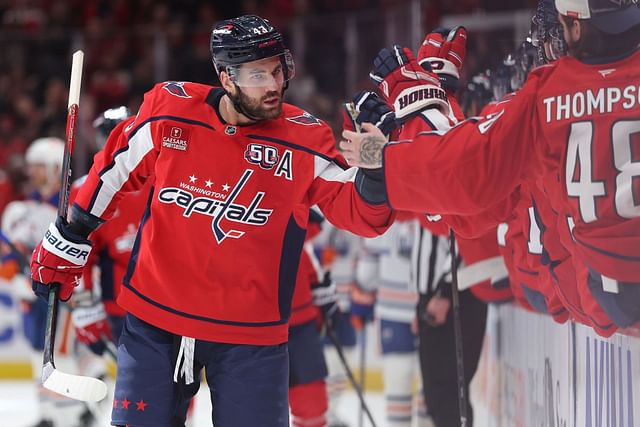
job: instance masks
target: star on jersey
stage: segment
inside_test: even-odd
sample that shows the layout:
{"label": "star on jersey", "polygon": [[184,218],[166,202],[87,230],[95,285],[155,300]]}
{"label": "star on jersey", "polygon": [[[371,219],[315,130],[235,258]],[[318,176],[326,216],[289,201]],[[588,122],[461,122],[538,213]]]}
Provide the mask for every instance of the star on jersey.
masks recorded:
{"label": "star on jersey", "polygon": [[225,184],[222,185],[222,187],[223,191],[228,192],[230,188],[230,186],[229,185],[225,183]]}
{"label": "star on jersey", "polygon": [[192,174],[189,178],[189,180],[191,183],[195,183],[197,181],[197,177],[196,177],[193,175]]}
{"label": "star on jersey", "polygon": [[145,407],[149,405],[143,401],[145,400],[141,400],[137,402],[136,403],[136,410],[139,411],[145,411]]}
{"label": "star on jersey", "polygon": [[211,180],[207,180],[206,182],[205,180],[205,185],[207,188],[211,188],[213,183]]}

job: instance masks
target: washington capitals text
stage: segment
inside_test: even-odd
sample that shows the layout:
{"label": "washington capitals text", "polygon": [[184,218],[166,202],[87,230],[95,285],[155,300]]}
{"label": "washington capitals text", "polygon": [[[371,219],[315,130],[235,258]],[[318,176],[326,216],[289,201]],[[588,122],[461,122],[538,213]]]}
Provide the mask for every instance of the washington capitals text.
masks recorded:
{"label": "washington capitals text", "polygon": [[233,203],[254,171],[247,169],[231,191],[227,200],[218,200],[205,197],[195,197],[192,193],[176,187],[165,187],[158,193],[158,200],[163,203],[170,204],[174,203],[184,209],[183,216],[189,218],[194,212],[213,217],[212,229],[218,243],[222,242],[226,237],[239,238],[245,233],[237,230],[224,231],[221,227],[220,222],[223,218],[233,222],[254,225],[262,225],[266,224],[273,210],[269,209],[262,209],[258,207],[265,194],[264,192],[257,192],[248,206]]}

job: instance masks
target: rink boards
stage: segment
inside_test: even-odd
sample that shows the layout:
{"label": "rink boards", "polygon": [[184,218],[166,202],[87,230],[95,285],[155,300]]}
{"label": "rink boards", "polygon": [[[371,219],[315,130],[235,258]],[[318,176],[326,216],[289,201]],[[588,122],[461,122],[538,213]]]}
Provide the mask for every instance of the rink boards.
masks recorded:
{"label": "rink boards", "polygon": [[587,327],[575,323],[557,324],[549,317],[531,313],[508,304],[490,309],[487,335],[478,373],[473,382],[472,396],[479,426],[550,427],[632,427],[640,425],[640,338],[617,334],[607,339],[600,337]]}
{"label": "rink boards", "polygon": [[[474,380],[471,394],[479,426],[550,427],[631,427],[640,425],[640,338],[618,334],[605,340],[586,327],[571,323],[557,324],[549,317],[531,313],[509,305],[501,305],[490,310],[483,354],[478,372]],[[29,347],[22,334],[20,311],[9,286],[0,283],[0,378],[29,378],[31,374]],[[381,390],[380,359],[377,345],[369,345],[367,352],[367,390]],[[357,349],[349,354],[352,366],[357,374]],[[368,343],[376,343],[377,337],[374,328],[370,328]]]}
{"label": "rink boards", "polygon": [[7,282],[0,279],[0,378],[6,379],[27,378],[31,376],[31,366],[29,357],[30,353],[30,348],[23,335],[21,323],[21,313],[19,309],[17,299],[14,297],[12,285]]}

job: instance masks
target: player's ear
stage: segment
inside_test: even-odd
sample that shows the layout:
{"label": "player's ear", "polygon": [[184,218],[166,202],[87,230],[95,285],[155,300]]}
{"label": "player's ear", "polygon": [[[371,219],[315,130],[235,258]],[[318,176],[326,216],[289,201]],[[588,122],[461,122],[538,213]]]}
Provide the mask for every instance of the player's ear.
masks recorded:
{"label": "player's ear", "polygon": [[581,39],[583,24],[580,20],[576,19],[572,19],[571,25],[569,26],[569,30],[571,34],[572,39],[577,41]]}
{"label": "player's ear", "polygon": [[231,79],[226,71],[220,71],[219,75],[219,79],[223,88],[224,88],[227,93],[235,94],[235,86],[231,80]]}

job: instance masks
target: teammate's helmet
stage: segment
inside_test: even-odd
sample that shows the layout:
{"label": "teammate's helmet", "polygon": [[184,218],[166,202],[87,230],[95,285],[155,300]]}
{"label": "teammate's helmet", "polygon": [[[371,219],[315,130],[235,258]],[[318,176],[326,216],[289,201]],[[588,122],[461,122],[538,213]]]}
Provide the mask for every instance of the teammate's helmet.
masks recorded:
{"label": "teammate's helmet", "polygon": [[493,94],[491,90],[491,84],[488,72],[484,72],[473,76],[462,95],[461,102],[461,106],[465,115],[469,117],[478,115],[484,106],[493,100]]}
{"label": "teammate's helmet", "polygon": [[527,78],[528,75],[531,70],[539,65],[538,52],[535,46],[531,42],[531,37],[527,37],[527,40],[522,43],[520,47],[516,52],[514,57],[515,61],[515,72],[512,78],[512,89],[517,90],[522,87]]}
{"label": "teammate's helmet", "polygon": [[500,101],[508,94],[509,94],[518,88],[514,88],[513,82],[516,72],[515,68],[516,62],[513,56],[510,53],[497,68],[492,71],[490,78],[491,87],[494,101]]}
{"label": "teammate's helmet", "polygon": [[640,2],[637,0],[555,0],[555,6],[560,14],[578,19],[589,19],[590,23],[603,32],[609,34],[620,34],[625,32],[640,24]]}
{"label": "teammate's helmet", "polygon": [[[531,34],[532,44],[538,49],[539,63],[547,63],[558,59],[562,56],[566,55],[568,50],[567,45],[564,39],[563,30],[558,18],[556,8],[554,5],[554,0],[538,0],[538,4],[536,12],[532,20]],[[545,43],[549,48],[545,51]]]}
{"label": "teammate's helmet", "polygon": [[116,125],[125,119],[132,115],[130,110],[125,106],[121,106],[115,108],[107,109],[93,121],[93,126],[96,131],[96,145],[99,149],[103,148],[109,135]]}
{"label": "teammate's helmet", "polygon": [[25,155],[25,160],[28,165],[38,164],[42,164],[46,165],[52,169],[56,167],[62,168],[65,144],[64,141],[59,138],[53,137],[45,137],[34,140],[28,148]]}
{"label": "teammate's helmet", "polygon": [[267,20],[255,15],[246,15],[216,23],[212,31],[210,46],[213,64],[218,75],[222,72],[227,72],[235,84],[242,86],[243,84],[236,79],[238,66],[244,63],[278,56],[282,62],[285,82],[293,78],[295,71],[293,60],[289,50],[285,47],[282,36]]}

